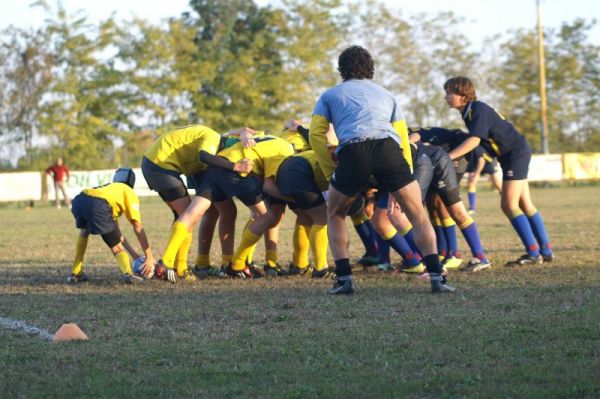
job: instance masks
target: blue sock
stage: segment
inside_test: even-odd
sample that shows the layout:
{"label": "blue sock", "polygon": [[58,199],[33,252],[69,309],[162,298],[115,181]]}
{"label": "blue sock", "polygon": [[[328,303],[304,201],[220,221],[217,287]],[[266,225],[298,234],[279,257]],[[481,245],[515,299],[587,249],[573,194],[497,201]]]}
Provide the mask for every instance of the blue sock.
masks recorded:
{"label": "blue sock", "polygon": [[390,247],[389,243],[378,234],[376,234],[380,263],[391,263],[390,254]]}
{"label": "blue sock", "polygon": [[447,244],[448,251],[447,256],[449,257],[457,255],[458,249],[457,236],[456,231],[455,224],[448,226],[443,226],[443,230],[444,234]]}
{"label": "blue sock", "polygon": [[[417,266],[420,262],[420,256],[414,253],[402,235],[396,231],[390,238],[386,239],[390,247],[400,254],[404,261],[408,266]],[[385,235],[383,238],[385,239]]]}
{"label": "blue sock", "polygon": [[413,230],[412,228],[406,232],[403,236],[413,251],[413,252],[417,253],[421,255],[420,249],[418,247],[415,241],[414,236]]}
{"label": "blue sock", "polygon": [[438,250],[438,254],[443,257],[446,257],[448,252],[448,248],[445,236],[441,225],[433,225],[436,236],[436,242]]}
{"label": "blue sock", "polygon": [[484,253],[483,247],[481,243],[480,238],[476,224],[473,221],[471,224],[461,230],[461,231],[471,250],[472,256],[480,260],[484,263],[488,261]]}
{"label": "blue sock", "polygon": [[468,194],[469,206],[469,210],[471,210],[475,211],[476,209],[476,192],[470,192],[469,190]]}
{"label": "blue sock", "polygon": [[536,241],[529,221],[525,215],[521,213],[511,219],[511,223],[519,236],[527,252],[530,256],[537,257],[539,256],[539,248]]}
{"label": "blue sock", "polygon": [[354,227],[364,246],[366,251],[366,255],[376,257],[378,256],[378,252],[376,235],[377,235],[369,220],[367,220],[362,223],[356,224],[355,223]]}
{"label": "blue sock", "polygon": [[537,210],[532,216],[527,216],[533,233],[540,247],[540,252],[545,256],[552,256],[552,245],[550,244],[545,225],[541,216]]}

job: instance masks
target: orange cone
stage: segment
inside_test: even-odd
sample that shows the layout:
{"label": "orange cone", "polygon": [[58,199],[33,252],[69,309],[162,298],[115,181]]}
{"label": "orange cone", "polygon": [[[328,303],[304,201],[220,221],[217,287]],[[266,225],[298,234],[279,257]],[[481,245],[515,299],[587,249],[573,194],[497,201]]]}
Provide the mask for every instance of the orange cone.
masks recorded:
{"label": "orange cone", "polygon": [[87,336],[77,325],[73,323],[63,324],[58,330],[55,334],[52,339],[53,342],[59,341],[82,340],[88,340]]}

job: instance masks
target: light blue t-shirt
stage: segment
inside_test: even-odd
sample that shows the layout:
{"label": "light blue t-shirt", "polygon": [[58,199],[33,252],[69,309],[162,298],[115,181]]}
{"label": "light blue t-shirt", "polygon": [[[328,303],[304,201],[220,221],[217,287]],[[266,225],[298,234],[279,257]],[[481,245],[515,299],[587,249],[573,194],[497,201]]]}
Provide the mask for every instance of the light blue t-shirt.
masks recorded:
{"label": "light blue t-shirt", "polygon": [[393,138],[400,146],[400,140],[392,125],[393,122],[403,120],[404,116],[398,106],[394,96],[382,87],[366,79],[351,79],[334,86],[321,95],[314,109],[313,114],[320,115],[324,117],[333,124],[339,142],[337,150],[339,151],[344,145],[355,142],[376,139]]}

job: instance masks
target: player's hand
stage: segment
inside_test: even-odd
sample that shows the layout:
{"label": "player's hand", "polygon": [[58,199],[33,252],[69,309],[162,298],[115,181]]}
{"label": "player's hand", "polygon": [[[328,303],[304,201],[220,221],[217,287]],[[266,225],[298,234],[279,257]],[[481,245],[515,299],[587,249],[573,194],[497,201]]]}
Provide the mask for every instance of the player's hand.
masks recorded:
{"label": "player's hand", "polygon": [[234,171],[241,174],[242,173],[249,173],[252,171],[253,167],[253,161],[247,158],[244,158],[234,164]]}
{"label": "player's hand", "polygon": [[146,257],[146,259],[142,266],[142,274],[145,276],[149,276],[150,274],[153,270],[155,262],[153,256],[148,256],[150,257]]}
{"label": "player's hand", "polygon": [[172,283],[176,283],[177,281],[176,273],[175,269],[169,268],[167,268],[166,271],[167,280]]}
{"label": "player's hand", "polygon": [[240,139],[244,148],[248,148],[256,146],[256,142],[253,138],[254,134],[255,136],[256,131],[247,127],[242,128],[240,134]]}

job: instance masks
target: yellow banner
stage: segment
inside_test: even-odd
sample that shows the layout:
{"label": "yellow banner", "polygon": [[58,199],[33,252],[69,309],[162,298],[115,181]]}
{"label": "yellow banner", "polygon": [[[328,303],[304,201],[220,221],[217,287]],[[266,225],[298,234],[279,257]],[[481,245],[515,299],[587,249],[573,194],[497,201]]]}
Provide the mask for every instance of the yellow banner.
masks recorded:
{"label": "yellow banner", "polygon": [[564,172],[563,177],[566,180],[583,180],[600,179],[600,153],[565,153],[563,156],[563,168]]}

